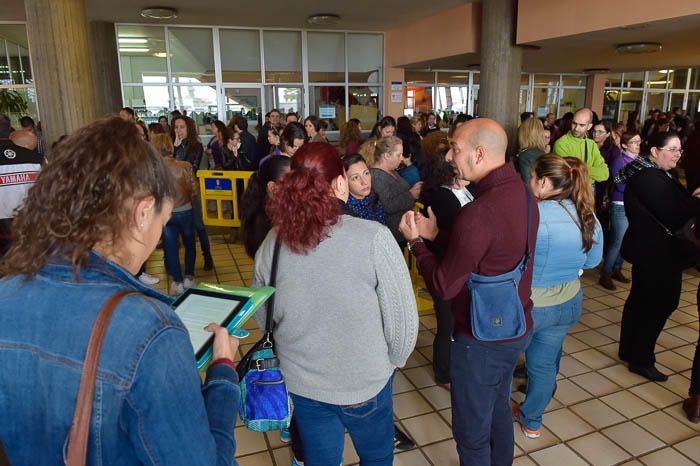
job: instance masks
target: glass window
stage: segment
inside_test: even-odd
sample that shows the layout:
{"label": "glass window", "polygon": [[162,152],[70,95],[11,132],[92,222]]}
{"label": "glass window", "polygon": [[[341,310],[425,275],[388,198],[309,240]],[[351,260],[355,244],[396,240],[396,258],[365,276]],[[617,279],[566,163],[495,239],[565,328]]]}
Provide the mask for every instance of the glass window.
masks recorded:
{"label": "glass window", "polygon": [[[636,112],[637,120],[639,119],[639,113],[641,110],[643,91],[622,91],[622,95],[621,112],[619,121],[626,123],[630,119],[630,115],[632,112]],[[663,96],[662,101],[663,103]]]}
{"label": "glass window", "polygon": [[693,90],[700,90],[700,68],[694,68],[691,70],[691,74],[690,89]]}
{"label": "glass window", "polygon": [[559,84],[560,78],[558,74],[555,75],[551,74],[534,74],[534,86],[558,86]]}
{"label": "glass window", "polygon": [[32,79],[31,70],[26,29],[23,24],[0,24],[0,84],[32,84]]}
{"label": "glass window", "polygon": [[200,134],[207,134],[211,132],[210,125],[211,121],[218,119],[216,86],[191,86],[179,85],[173,87],[175,108],[181,111],[185,110],[189,116],[195,120]]}
{"label": "glass window", "polygon": [[[691,122],[697,121],[700,117],[700,93],[696,92],[690,92],[688,96],[688,107],[687,105],[688,112],[688,116]],[[695,131],[698,131],[697,127]]]}
{"label": "glass window", "polygon": [[157,122],[157,117],[161,115],[167,115],[171,106],[169,97],[168,86],[165,85],[161,86],[123,86],[124,105],[133,108],[138,118],[148,123]]}
{"label": "glass window", "polygon": [[669,104],[668,108],[672,110],[672,109],[677,108],[675,107],[682,108],[683,106],[683,102],[685,93],[683,92],[671,92],[669,98]]}
{"label": "glass window", "polygon": [[224,100],[225,122],[227,123],[235,116],[241,115],[245,117],[248,123],[248,131],[257,136],[257,129],[258,119],[261,114],[261,88],[232,88],[226,87],[224,90]]}
{"label": "glass window", "polygon": [[425,86],[405,86],[405,96],[404,94],[405,108],[404,113],[410,110],[409,114],[414,114],[419,112],[426,113],[433,110],[433,87]]}
{"label": "glass window", "polygon": [[297,31],[264,31],[263,35],[265,67],[265,78],[266,82],[286,82],[291,83],[298,82],[302,82],[301,33]]}
{"label": "glass window", "polygon": [[260,38],[258,30],[244,30],[220,29],[220,42],[222,77],[223,82],[261,82]]}
{"label": "glass window", "polygon": [[149,78],[157,77],[166,78],[167,74],[165,35],[165,28],[157,26],[125,26],[119,25],[117,31],[117,35],[122,79],[123,83],[139,83],[148,82]]}
{"label": "glass window", "polygon": [[39,122],[39,118],[37,104],[37,98],[35,89],[31,88],[19,88],[9,89],[5,88],[0,90],[4,92],[9,92],[22,99],[27,106],[26,112],[18,113],[10,113],[9,115],[12,125],[16,128],[20,128],[19,119],[23,116],[28,115],[32,117],[35,122]]}
{"label": "glass window", "polygon": [[537,117],[544,117],[550,112],[556,114],[558,95],[558,87],[547,87],[545,88],[533,88],[533,110]]}
{"label": "glass window", "polygon": [[169,40],[171,59],[171,69],[174,82],[199,83],[211,83],[215,82],[214,62],[212,29],[203,29],[171,27],[169,31]]}
{"label": "glass window", "polygon": [[529,73],[523,73],[521,74],[520,85],[523,86],[529,86]]}
{"label": "glass window", "polygon": [[345,33],[308,32],[307,37],[309,76],[309,82],[345,82]]}
{"label": "glass window", "polygon": [[479,86],[472,86],[470,97],[472,100],[472,107],[473,111],[472,115],[476,117],[479,115],[479,102],[478,98],[479,92]]}
{"label": "glass window", "polygon": [[644,84],[644,72],[634,72],[630,73],[623,73],[623,80],[622,87],[631,88],[642,88]]}
{"label": "glass window", "polygon": [[338,130],[340,125],[346,121],[345,115],[346,109],[345,90],[345,86],[310,86],[310,112],[320,119],[325,120],[330,124],[328,130]]}
{"label": "glass window", "polygon": [[519,97],[519,110],[517,110],[521,113],[526,112],[527,104],[528,91],[528,87],[524,86],[520,86]]}
{"label": "glass window", "polygon": [[585,95],[585,89],[571,89],[563,88],[561,98],[559,104],[559,115],[563,115],[569,112],[575,112],[579,109],[584,107]]}
{"label": "glass window", "polygon": [[435,78],[435,73],[427,71],[421,71],[406,69],[404,77],[406,84],[422,84],[433,85]]}
{"label": "glass window", "polygon": [[679,89],[686,90],[687,80],[689,71],[686,67],[685,69],[670,70],[669,77],[669,88],[674,89]]}
{"label": "glass window", "polygon": [[288,113],[301,113],[303,106],[303,88],[300,86],[281,86],[273,85],[271,86],[266,86],[267,94],[266,92],[267,102],[270,109],[274,108],[279,110],[282,114],[284,121],[284,115]]}
{"label": "glass window", "polygon": [[586,87],[586,75],[562,75],[562,86],[571,86]]}
{"label": "glass window", "polygon": [[437,72],[437,80],[438,86],[447,86],[452,85],[463,86],[468,84],[468,72]]}
{"label": "glass window", "polygon": [[[362,128],[372,128],[375,123],[379,118],[379,103],[382,99],[381,88],[375,87],[349,87],[349,118],[356,118],[360,120]],[[341,124],[344,123],[341,119]]]}
{"label": "glass window", "polygon": [[606,73],[604,75],[606,79],[605,83],[605,87],[621,87],[622,80],[622,76],[621,73]]}
{"label": "glass window", "polygon": [[621,94],[621,90],[606,90],[604,93],[603,114],[602,119],[609,119],[618,122],[619,120],[618,116],[619,110],[619,102]]}
{"label": "glass window", "polygon": [[444,118],[451,121],[456,114],[461,113],[467,113],[467,108],[468,86],[452,86],[450,87],[437,87],[437,102],[436,107],[437,111],[444,114]]}
{"label": "glass window", "polygon": [[646,83],[647,88],[661,89],[665,89],[668,77],[669,70],[663,70],[659,71],[649,71]]}
{"label": "glass window", "polygon": [[480,72],[476,71],[477,72],[472,72],[472,76],[473,81],[472,84],[479,84],[480,82]]}
{"label": "glass window", "polygon": [[383,36],[380,34],[364,34],[348,33],[347,38],[348,44],[347,48],[348,52],[348,70],[349,74],[348,81],[352,83],[381,83],[383,80],[382,72],[383,66]]}

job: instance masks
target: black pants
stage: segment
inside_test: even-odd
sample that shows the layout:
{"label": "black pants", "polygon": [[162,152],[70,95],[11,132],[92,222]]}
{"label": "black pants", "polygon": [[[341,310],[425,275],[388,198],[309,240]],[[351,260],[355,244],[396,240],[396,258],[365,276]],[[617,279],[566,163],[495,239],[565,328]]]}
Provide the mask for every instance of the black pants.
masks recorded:
{"label": "black pants", "polygon": [[431,292],[433,300],[437,323],[437,332],[433,344],[433,366],[436,382],[443,384],[451,383],[450,370],[450,360],[451,342],[454,325],[454,321],[451,309],[451,302],[439,299]]}
{"label": "black pants", "polygon": [[620,341],[618,354],[620,359],[636,366],[647,367],[655,363],[654,349],[657,340],[668,318],[678,306],[681,292],[682,270],[677,264],[666,263],[656,263],[632,264],[632,287],[624,307],[622,320]]}
{"label": "black pants", "polygon": [[[694,358],[691,376],[691,381],[689,393],[691,396],[696,395],[700,395],[700,335],[699,339],[696,345],[696,349],[695,353]],[[697,290],[698,304],[698,313],[700,317],[700,285]]]}

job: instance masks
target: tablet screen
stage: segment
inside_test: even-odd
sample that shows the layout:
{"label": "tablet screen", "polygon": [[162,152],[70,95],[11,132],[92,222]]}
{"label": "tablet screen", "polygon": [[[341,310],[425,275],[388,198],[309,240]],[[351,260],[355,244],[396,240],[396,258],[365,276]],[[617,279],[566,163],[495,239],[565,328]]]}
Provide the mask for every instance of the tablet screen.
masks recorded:
{"label": "tablet screen", "polygon": [[207,331],[203,328],[213,321],[225,327],[229,324],[246,301],[247,297],[238,296],[192,289],[188,289],[174,304],[176,311],[189,333],[193,349],[198,359],[202,357],[208,346],[213,340],[213,333]]}

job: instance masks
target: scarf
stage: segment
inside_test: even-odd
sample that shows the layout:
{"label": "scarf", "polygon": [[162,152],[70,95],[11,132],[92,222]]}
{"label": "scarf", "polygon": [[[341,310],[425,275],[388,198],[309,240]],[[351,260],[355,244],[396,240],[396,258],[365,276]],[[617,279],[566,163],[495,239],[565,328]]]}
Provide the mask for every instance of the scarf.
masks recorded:
{"label": "scarf", "polygon": [[647,168],[659,168],[649,157],[640,155],[638,156],[632,161],[626,165],[614,176],[613,181],[616,184],[625,184],[635,175]]}

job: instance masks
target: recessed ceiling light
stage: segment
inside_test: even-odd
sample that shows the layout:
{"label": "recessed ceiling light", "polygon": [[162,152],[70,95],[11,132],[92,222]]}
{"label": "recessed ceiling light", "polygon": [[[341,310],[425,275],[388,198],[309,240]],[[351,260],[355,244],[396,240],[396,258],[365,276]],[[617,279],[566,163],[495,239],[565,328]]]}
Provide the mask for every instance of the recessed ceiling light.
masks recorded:
{"label": "recessed ceiling light", "polygon": [[664,70],[659,70],[658,72],[663,74],[667,74],[671,72],[673,70],[669,70],[663,69]]}
{"label": "recessed ceiling light", "polygon": [[657,42],[638,42],[636,43],[630,43],[620,44],[616,46],[616,50],[620,53],[625,54],[633,54],[654,53],[660,51],[662,48],[662,44]]}
{"label": "recessed ceiling light", "polygon": [[150,51],[150,49],[146,48],[126,48],[120,47],[118,52],[125,53],[146,53]]}
{"label": "recessed ceiling light", "polygon": [[166,58],[167,56],[168,55],[164,52],[157,52],[153,54],[154,57],[161,58]]}
{"label": "recessed ceiling light", "polygon": [[140,13],[142,17],[153,19],[158,19],[160,20],[177,18],[178,12],[176,9],[168,7],[147,7],[142,9]]}
{"label": "recessed ceiling light", "polygon": [[321,25],[327,25],[334,24],[340,21],[340,16],[335,14],[330,14],[324,13],[322,14],[318,14],[312,15],[307,18],[307,22],[310,24]]}

